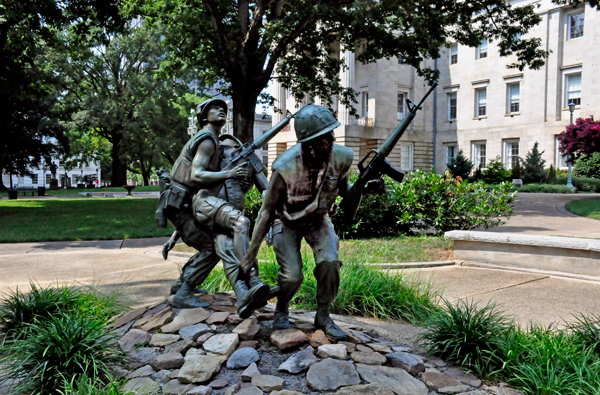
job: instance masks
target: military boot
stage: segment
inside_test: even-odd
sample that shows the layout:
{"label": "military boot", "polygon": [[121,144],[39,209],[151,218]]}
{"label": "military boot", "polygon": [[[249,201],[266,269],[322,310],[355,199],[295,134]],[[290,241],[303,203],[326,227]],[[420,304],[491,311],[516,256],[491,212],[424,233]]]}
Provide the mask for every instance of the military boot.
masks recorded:
{"label": "military boot", "polygon": [[173,300],[173,306],[179,308],[190,308],[207,307],[211,304],[200,300],[194,295],[195,288],[190,285],[184,281],[179,289],[175,294]]}
{"label": "military boot", "polygon": [[248,282],[252,299],[251,306],[253,310],[261,308],[265,306],[270,298],[271,290],[270,285],[260,280],[259,276],[256,274],[256,270],[252,267],[250,274]]}
{"label": "military boot", "polygon": [[[170,295],[172,295],[176,294],[181,287],[181,286],[183,282],[182,278],[180,277],[173,283],[170,289]],[[199,288],[195,288],[193,292],[195,293],[204,294],[208,294],[208,291]]]}
{"label": "military boot", "polygon": [[326,335],[330,340],[337,341],[342,341],[346,339],[346,334],[342,331],[340,327],[336,325],[329,315],[329,308],[325,306],[318,307],[315,317],[314,323],[315,329],[322,329]]}
{"label": "military boot", "polygon": [[289,321],[289,310],[288,305],[282,306],[278,302],[276,309],[274,313],[273,328],[275,330],[282,330],[291,328]]}

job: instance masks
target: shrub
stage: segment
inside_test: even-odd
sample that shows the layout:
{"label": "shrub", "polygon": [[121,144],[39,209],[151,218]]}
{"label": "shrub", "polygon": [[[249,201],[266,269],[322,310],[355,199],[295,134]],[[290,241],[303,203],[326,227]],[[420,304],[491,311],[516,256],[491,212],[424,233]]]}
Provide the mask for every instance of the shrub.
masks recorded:
{"label": "shrub", "polygon": [[444,310],[432,316],[426,323],[427,331],[419,337],[420,342],[427,348],[428,352],[458,363],[463,366],[473,370],[482,375],[488,375],[496,371],[501,364],[500,360],[502,339],[510,327],[510,323],[494,303],[490,303],[480,308],[474,301],[459,300],[455,306],[446,300]]}
{"label": "shrub", "polygon": [[500,157],[496,157],[496,158],[490,161],[487,167],[482,174],[482,181],[488,184],[497,184],[505,182],[511,181],[511,171],[507,170],[502,162]]}
{"label": "shrub", "polygon": [[123,361],[123,356],[116,345],[115,336],[106,329],[104,321],[96,320],[76,312],[61,312],[48,319],[33,318],[33,322],[25,324],[19,337],[12,339],[5,339],[0,350],[0,364],[3,368],[0,378],[0,382],[9,379],[20,379],[19,390],[40,394],[55,394],[64,385],[64,380],[80,374],[95,378],[104,378],[108,376],[111,366]]}
{"label": "shrub", "polygon": [[542,155],[545,151],[540,152],[538,148],[540,144],[536,141],[531,151],[528,152],[524,163],[523,174],[523,183],[537,183],[542,182],[546,174],[544,168],[545,162],[546,161],[542,159]]}
{"label": "shrub", "polygon": [[468,159],[464,156],[462,149],[459,151],[455,158],[452,158],[450,162],[447,166],[447,168],[453,176],[453,177],[457,178],[459,177],[463,179],[467,179],[473,168],[473,163]]}
{"label": "shrub", "polygon": [[[600,192],[600,179],[588,178],[572,177],[572,183],[575,188],[579,191],[594,192]],[[559,185],[566,185],[568,177],[557,177],[556,184]]]}
{"label": "shrub", "polygon": [[551,165],[547,173],[546,182],[546,183],[550,184],[554,184],[556,181],[556,177],[557,177],[555,168]]}
{"label": "shrub", "polygon": [[474,173],[473,176],[473,181],[480,181],[482,178],[482,172],[481,168],[477,168]]}
{"label": "shrub", "polygon": [[575,162],[573,171],[575,175],[580,177],[587,178],[591,178],[600,179],[600,152],[595,152],[595,153],[588,155],[583,156]]}
{"label": "shrub", "polygon": [[533,193],[562,193],[564,194],[573,193],[573,191],[565,185],[543,184],[527,184],[520,188],[518,192]]}
{"label": "shrub", "polygon": [[512,167],[511,172],[511,180],[516,179],[522,179],[522,172],[521,163],[522,159],[521,158],[517,158],[517,162],[516,162],[515,166]]}

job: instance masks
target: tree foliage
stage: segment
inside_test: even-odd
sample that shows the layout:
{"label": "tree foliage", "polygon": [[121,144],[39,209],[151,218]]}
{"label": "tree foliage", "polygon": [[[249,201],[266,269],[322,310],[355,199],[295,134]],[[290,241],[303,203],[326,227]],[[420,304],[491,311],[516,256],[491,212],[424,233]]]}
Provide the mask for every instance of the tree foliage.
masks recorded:
{"label": "tree foliage", "polygon": [[[459,1],[455,0],[421,1],[373,0],[268,0],[230,2],[221,0],[129,0],[130,12],[151,17],[169,27],[171,34],[165,38],[165,44],[173,49],[164,62],[165,72],[185,65],[196,69],[203,81],[209,84],[219,83],[223,93],[232,96],[234,133],[244,141],[252,140],[252,127],[257,99],[275,72],[280,83],[291,91],[296,99],[301,99],[308,93],[323,100],[328,106],[335,96],[342,103],[351,107],[357,92],[349,88],[343,88],[339,78],[340,70],[348,67],[339,51],[346,49],[354,51],[362,62],[373,62],[379,59],[402,56],[406,64],[413,66],[430,81],[436,80],[438,72],[426,66],[423,60],[439,58],[441,50],[451,41],[475,47],[485,37],[498,43],[500,55],[516,54],[517,61],[511,67],[537,69],[543,65],[547,52],[540,48],[541,38],[514,39],[541,21],[533,5],[515,7],[502,0]],[[262,98],[272,102],[273,97]]]}
{"label": "tree foliage", "polygon": [[565,131],[558,136],[558,140],[560,143],[559,150],[563,155],[572,157],[572,162],[583,156],[589,155],[600,151],[600,121],[594,121],[593,117],[585,119],[578,117],[573,125],[568,125]]}
{"label": "tree foliage", "polygon": [[489,162],[486,169],[482,173],[482,181],[488,184],[496,184],[506,182],[511,180],[511,171],[506,169],[500,157],[496,157]]}
{"label": "tree foliage", "polygon": [[539,151],[539,143],[535,142],[532,150],[527,153],[524,163],[523,172],[523,183],[539,183],[543,181],[546,176],[546,172],[544,168],[546,160],[542,159],[542,154],[546,151]]}
{"label": "tree foliage", "polygon": [[576,176],[589,178],[593,178],[600,179],[600,152],[595,152],[595,153],[588,155],[580,157],[575,163],[574,172]]}
{"label": "tree foliage", "polygon": [[473,168],[473,162],[466,158],[462,150],[460,150],[454,159],[453,157],[448,165],[447,163],[447,168],[450,172],[455,178],[467,179]]}

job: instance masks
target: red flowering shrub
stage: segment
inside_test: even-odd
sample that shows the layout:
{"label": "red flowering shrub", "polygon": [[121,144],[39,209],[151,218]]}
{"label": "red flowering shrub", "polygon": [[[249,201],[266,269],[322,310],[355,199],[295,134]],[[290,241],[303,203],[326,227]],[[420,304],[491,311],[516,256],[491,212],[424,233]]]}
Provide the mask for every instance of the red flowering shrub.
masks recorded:
{"label": "red flowering shrub", "polygon": [[565,156],[572,155],[574,161],[583,155],[589,155],[600,151],[600,121],[594,121],[593,117],[585,119],[581,118],[577,118],[574,124],[567,126],[566,130],[559,135],[558,139],[560,143],[559,150]]}

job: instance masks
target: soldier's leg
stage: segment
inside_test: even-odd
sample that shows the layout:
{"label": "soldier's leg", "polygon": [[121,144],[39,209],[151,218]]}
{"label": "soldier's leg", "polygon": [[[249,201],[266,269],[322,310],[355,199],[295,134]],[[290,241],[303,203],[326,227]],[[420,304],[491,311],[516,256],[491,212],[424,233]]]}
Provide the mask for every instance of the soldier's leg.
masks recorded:
{"label": "soldier's leg", "polygon": [[278,220],[277,219],[273,225],[273,247],[279,267],[277,279],[280,289],[277,298],[278,298],[273,327],[276,329],[286,329],[290,327],[289,320],[289,303],[301,286],[303,279],[302,269],[303,265],[300,248],[302,237],[298,235]]}
{"label": "soldier's leg", "polygon": [[306,239],[313,251],[316,264],[314,271],[315,278],[317,282],[317,300],[318,306],[315,318],[315,327],[323,330],[329,338],[337,341],[346,339],[345,333],[333,322],[329,316],[329,310],[337,295],[340,282],[340,278],[339,271],[342,264],[339,260],[338,250],[339,240],[328,217],[325,217],[322,222],[314,224],[308,233]]}

